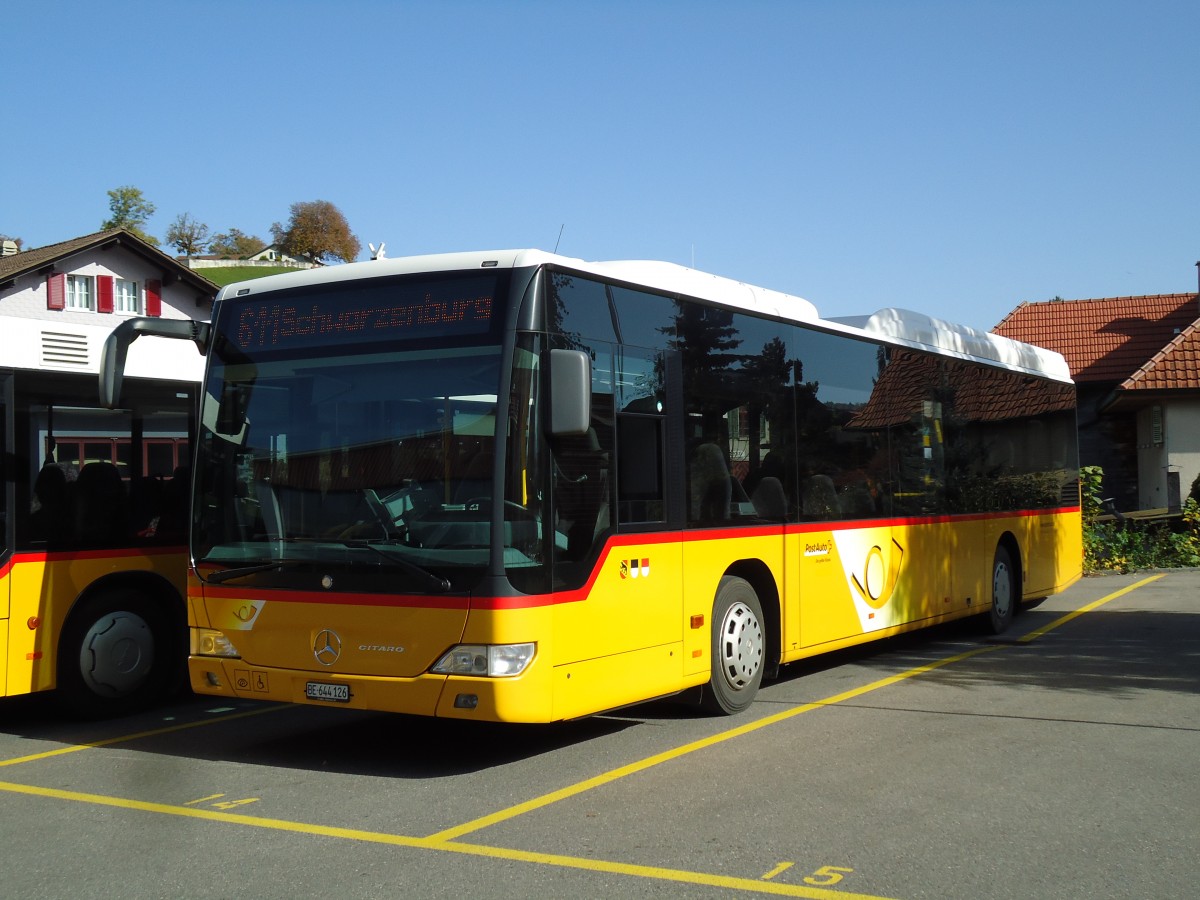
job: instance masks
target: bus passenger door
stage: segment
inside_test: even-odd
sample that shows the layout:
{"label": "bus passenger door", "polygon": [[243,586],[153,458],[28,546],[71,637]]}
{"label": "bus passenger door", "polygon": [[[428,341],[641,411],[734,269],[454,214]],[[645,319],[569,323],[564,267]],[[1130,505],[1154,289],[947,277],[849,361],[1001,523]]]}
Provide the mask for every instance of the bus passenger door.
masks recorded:
{"label": "bus passenger door", "polygon": [[661,352],[594,341],[593,346],[592,420],[586,435],[552,439],[555,537],[554,588],[571,599],[555,605],[555,663],[563,677],[557,713],[571,716],[576,708],[606,708],[678,689],[680,673],[679,646],[683,634],[681,552],[678,542],[662,540],[671,515],[673,491],[667,487],[676,470],[667,464],[670,413],[664,381],[668,368]]}
{"label": "bus passenger door", "polygon": [[552,439],[554,509],[556,538],[554,574],[555,590],[581,592],[580,602],[561,604],[563,628],[556,628],[557,662],[562,663],[628,652],[679,640],[682,627],[678,567],[671,559],[678,552],[660,539],[670,517],[667,482],[674,470],[666,464],[669,420],[665,386],[667,367],[661,352],[594,341],[593,346],[591,421],[586,434]]}

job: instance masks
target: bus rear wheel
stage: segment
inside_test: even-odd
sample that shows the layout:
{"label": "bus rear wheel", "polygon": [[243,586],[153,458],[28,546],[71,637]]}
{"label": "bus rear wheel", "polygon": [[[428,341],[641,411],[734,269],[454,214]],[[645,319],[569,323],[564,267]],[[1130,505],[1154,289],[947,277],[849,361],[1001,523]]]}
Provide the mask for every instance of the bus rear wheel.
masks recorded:
{"label": "bus rear wheel", "polygon": [[742,578],[726,576],[721,579],[713,604],[711,653],[712,669],[710,681],[703,692],[703,705],[708,711],[718,714],[730,715],[742,712],[753,702],[763,675],[765,659],[765,635],[761,605],[753,587]]}
{"label": "bus rear wheel", "polygon": [[172,646],[161,613],[151,598],[140,592],[114,590],[95,595],[73,611],[64,630],[58,651],[57,692],[61,703],[74,715],[90,718],[119,715],[148,706],[165,692]]}
{"label": "bus rear wheel", "polygon": [[1019,578],[1013,566],[1009,552],[1004,546],[998,546],[994,557],[992,581],[992,595],[989,616],[989,625],[993,634],[1001,634],[1011,625],[1019,599],[1018,592]]}

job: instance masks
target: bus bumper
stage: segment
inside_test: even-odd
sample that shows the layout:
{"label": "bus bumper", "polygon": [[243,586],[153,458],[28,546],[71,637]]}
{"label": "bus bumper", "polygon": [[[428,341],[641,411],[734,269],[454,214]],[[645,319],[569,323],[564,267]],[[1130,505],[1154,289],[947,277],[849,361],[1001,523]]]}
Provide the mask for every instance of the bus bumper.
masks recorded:
{"label": "bus bumper", "polygon": [[282,702],[495,722],[545,722],[552,721],[551,690],[529,683],[538,678],[538,665],[516,678],[478,678],[425,674],[412,678],[351,676],[251,666],[240,660],[192,655],[189,659],[189,674],[192,690],[198,694],[274,702]]}

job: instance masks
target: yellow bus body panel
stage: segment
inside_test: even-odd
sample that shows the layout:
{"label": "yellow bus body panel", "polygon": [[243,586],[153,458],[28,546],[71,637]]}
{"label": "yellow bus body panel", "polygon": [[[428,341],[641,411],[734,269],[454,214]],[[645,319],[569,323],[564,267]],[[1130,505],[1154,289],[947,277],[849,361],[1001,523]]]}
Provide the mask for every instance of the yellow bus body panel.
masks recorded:
{"label": "yellow bus body panel", "polygon": [[[206,623],[227,634],[246,664],[286,669],[313,669],[324,674],[413,678],[428,670],[446,650],[461,641],[467,613],[464,603],[456,599],[458,608],[438,608],[436,595],[411,605],[376,599],[355,603],[353,596],[336,595],[337,602],[284,598],[285,592],[264,592],[259,600],[241,596],[205,596]],[[318,658],[315,649],[318,638],[325,631],[333,632],[340,644],[335,658]]]}
{"label": "yellow bus body panel", "polygon": [[[703,620],[703,628],[690,629],[685,673],[701,677],[698,683],[705,683],[711,670],[712,617],[714,600],[722,577],[740,561],[762,562],[772,575],[780,599],[786,596],[782,581],[784,550],[783,531],[756,530],[754,535],[745,537],[728,537],[735,532],[719,531],[708,534],[702,531],[689,533],[684,544],[684,565],[685,623],[697,616]],[[769,598],[759,597],[765,609]]]}
{"label": "yellow bus body panel", "polygon": [[[1015,541],[1025,600],[1063,590],[1081,576],[1082,540],[1077,508],[1043,513],[902,519],[748,530],[719,529],[619,537],[609,543],[587,584],[578,590],[543,596],[492,598],[377,598],[356,602],[353,594],[272,599],[273,591],[251,595],[192,581],[188,598],[192,625],[221,629],[244,655],[240,660],[191,656],[191,684],[197,692],[258,699],[333,705],[305,696],[308,682],[348,685],[348,707],[479,720],[541,722],[575,718],[663,696],[705,683],[711,673],[712,605],[722,577],[731,572],[758,572],[760,595],[767,577],[779,598],[760,596],[768,621],[778,620],[779,659],[790,661],[968,615],[986,613],[990,607],[992,564],[1001,539]],[[454,644],[504,644],[535,642],[535,657],[522,674],[508,679],[433,675],[427,669]],[[349,660],[322,667],[314,657],[314,645],[322,629],[336,631]]]}
{"label": "yellow bus body panel", "polygon": [[790,611],[796,597],[789,591],[784,610],[783,659],[788,661],[969,615],[986,613],[990,609],[992,562],[1003,535],[1008,534],[1016,541],[1020,558],[1011,561],[1023,571],[1022,599],[1031,600],[1064,590],[1081,577],[1082,557],[1081,521],[1077,509],[1028,515],[967,517],[912,523],[901,522],[788,535],[789,584],[799,583],[798,616]]}
{"label": "yellow bus body panel", "polygon": [[81,551],[69,553],[16,553],[4,578],[3,590],[9,598],[9,617],[2,647],[5,657],[2,668],[7,675],[3,696],[12,696],[53,689],[56,685],[57,648],[66,619],[77,601],[99,580],[128,573],[149,573],[160,577],[172,585],[182,598],[185,584],[186,556],[179,548],[160,550]]}
{"label": "yellow bus body panel", "polygon": [[[7,692],[8,678],[8,659],[0,659],[0,677],[0,697],[10,696]],[[8,648],[9,643],[8,637],[9,633],[9,619],[2,619],[0,622],[0,647]],[[7,580],[4,584],[0,586],[7,588]],[[7,656],[7,650],[4,655]]]}

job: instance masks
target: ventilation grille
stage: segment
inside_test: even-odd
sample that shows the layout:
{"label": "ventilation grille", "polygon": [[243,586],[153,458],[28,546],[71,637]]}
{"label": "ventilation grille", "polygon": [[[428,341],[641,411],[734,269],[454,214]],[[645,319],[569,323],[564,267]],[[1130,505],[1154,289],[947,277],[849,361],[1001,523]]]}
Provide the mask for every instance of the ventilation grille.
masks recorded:
{"label": "ventilation grille", "polygon": [[86,335],[42,331],[41,335],[42,339],[42,365],[61,366],[86,369],[89,363],[88,342]]}

